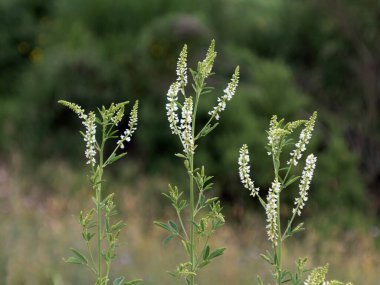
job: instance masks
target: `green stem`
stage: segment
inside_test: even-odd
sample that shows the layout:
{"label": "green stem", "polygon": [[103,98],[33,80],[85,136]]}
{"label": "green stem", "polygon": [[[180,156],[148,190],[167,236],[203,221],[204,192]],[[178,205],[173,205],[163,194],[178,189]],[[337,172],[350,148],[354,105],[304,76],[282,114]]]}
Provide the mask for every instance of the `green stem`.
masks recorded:
{"label": "green stem", "polygon": [[[190,251],[191,258],[192,270],[194,273],[195,269],[195,252],[194,247],[195,247],[194,224],[194,201],[193,174],[194,164],[193,159],[193,155],[191,155],[189,163],[190,163],[189,177],[190,181],[189,185],[190,195],[190,207],[191,211],[190,216],[191,214],[190,234],[190,240],[191,248],[190,246],[191,252]],[[195,276],[191,274],[190,280],[190,284],[193,285],[195,284]]]}
{"label": "green stem", "polygon": [[[195,248],[195,235],[194,237],[195,228],[194,224],[195,220],[194,212],[195,214],[194,184],[194,179],[193,175],[194,167],[194,155],[192,152],[189,156],[189,177],[190,181],[189,184],[190,200],[191,220],[190,231],[191,257],[192,271],[195,272],[196,265]],[[195,136],[196,117],[199,100],[203,85],[203,80],[202,78],[197,86],[196,96],[193,110],[192,121],[192,136],[194,140],[194,146],[196,141]],[[191,274],[190,279],[190,285],[195,285],[195,276]]]}
{"label": "green stem", "polygon": [[278,197],[277,204],[277,219],[278,229],[278,233],[277,244],[278,242],[277,249],[277,262],[278,260],[277,269],[277,276],[278,280],[277,281],[277,285],[280,285],[281,283],[282,262],[282,244],[281,231],[280,212],[280,192]]}
{"label": "green stem", "polygon": [[106,138],[106,125],[103,121],[102,128],[102,141],[99,154],[99,168],[98,177],[96,177],[95,183],[97,183],[96,187],[97,217],[97,232],[98,262],[98,277],[101,278],[102,274],[102,218],[102,208],[101,204],[102,198],[102,181],[104,162],[104,149]]}
{"label": "green stem", "polygon": [[102,231],[102,227],[101,222],[102,222],[101,203],[101,188],[100,183],[98,187],[97,185],[96,195],[97,209],[97,224],[98,222],[97,229],[97,236],[98,256],[98,277],[100,278],[102,274],[101,261],[101,247]]}
{"label": "green stem", "polygon": [[[277,257],[276,271],[277,279],[277,285],[281,285],[282,260],[282,238],[280,214],[280,195],[282,188],[282,184],[277,198],[277,226],[278,224],[277,233],[277,245],[275,246],[275,250]],[[275,179],[276,181],[280,181],[279,177],[280,161],[280,154],[278,153],[273,153],[272,159],[273,159],[274,170],[275,174]]]}

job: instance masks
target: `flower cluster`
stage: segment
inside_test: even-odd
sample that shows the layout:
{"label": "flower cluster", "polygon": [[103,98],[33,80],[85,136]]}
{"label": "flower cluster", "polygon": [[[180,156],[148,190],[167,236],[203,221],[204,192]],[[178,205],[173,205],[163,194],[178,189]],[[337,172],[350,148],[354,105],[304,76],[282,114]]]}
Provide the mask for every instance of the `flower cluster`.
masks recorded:
{"label": "flower cluster", "polygon": [[168,101],[166,105],[167,115],[170,126],[170,128],[173,134],[178,134],[180,133],[177,125],[179,121],[177,112],[178,110],[177,102],[178,100],[179,83],[175,81],[170,87],[168,91],[167,96]]}
{"label": "flower cluster", "polygon": [[138,101],[136,101],[131,111],[129,120],[128,127],[120,137],[120,138],[117,143],[120,147],[122,150],[124,147],[124,142],[130,142],[132,135],[135,131],[137,129],[138,113]]}
{"label": "flower cluster", "polygon": [[184,88],[187,84],[188,80],[187,79],[187,45],[184,45],[183,49],[182,50],[178,59],[176,72],[177,74],[177,81],[179,84],[179,86],[182,90],[184,94]]}
{"label": "flower cluster", "polygon": [[306,150],[306,147],[310,140],[313,132],[317,114],[315,111],[312,116],[310,118],[305,124],[305,128],[301,131],[300,135],[299,140],[295,145],[296,148],[290,153],[291,157],[289,161],[287,163],[291,165],[292,163],[295,167],[298,163],[298,162],[302,157],[303,152]]}
{"label": "flower cluster", "polygon": [[[166,105],[167,115],[171,130],[173,134],[179,135],[184,148],[184,152],[187,154],[190,154],[194,152],[194,141],[192,129],[193,102],[191,97],[185,97],[185,100],[181,110],[181,119],[179,122],[178,113],[178,93],[180,89],[184,96],[186,91],[184,89],[187,84],[187,47],[188,46],[184,45],[177,62],[177,68],[176,72],[177,76],[177,81],[172,84],[169,89],[167,95],[167,99],[168,101]],[[180,126],[177,125],[180,123]]]}
{"label": "flower cluster", "polygon": [[306,164],[304,168],[302,173],[302,177],[299,186],[299,193],[300,197],[296,198],[294,204],[297,206],[293,209],[293,213],[297,213],[300,217],[301,211],[303,208],[308,198],[307,194],[310,187],[310,183],[312,179],[316,163],[317,158],[312,154],[311,154],[307,157],[306,162]]}
{"label": "flower cluster", "polygon": [[87,164],[89,164],[94,167],[96,163],[95,155],[96,157],[96,117],[94,113],[90,112],[89,114],[85,114],[85,111],[78,105],[74,103],[68,102],[60,99],[59,103],[75,112],[82,121],[82,123],[85,127],[84,140],[86,144],[85,155],[87,159]]}
{"label": "flower cluster", "polygon": [[120,123],[124,116],[124,112],[125,110],[124,106],[129,102],[125,102],[121,103],[115,104],[113,102],[108,110],[107,109],[106,115],[108,115],[109,116],[112,123],[116,126]]}
{"label": "flower cluster", "polygon": [[324,285],[326,284],[325,279],[325,277],[328,271],[328,265],[322,267],[318,267],[312,270],[312,271],[306,280],[305,279],[304,285],[318,285],[322,284]]}
{"label": "flower cluster", "polygon": [[279,127],[279,123],[277,120],[277,116],[275,115],[271,117],[270,123],[270,127],[268,131],[267,130],[268,136],[268,146],[270,150],[271,151],[267,151],[268,155],[277,154],[281,147],[281,145],[280,145],[282,138],[286,135],[290,132]]}
{"label": "flower cluster", "polygon": [[267,220],[267,225],[266,227],[269,240],[275,245],[277,245],[278,235],[277,213],[277,202],[278,200],[281,187],[281,183],[279,181],[275,180],[272,184],[272,186],[269,190],[267,198],[266,210]]}
{"label": "flower cluster", "polygon": [[249,155],[248,148],[246,144],[244,144],[241,148],[239,152],[240,153],[238,161],[239,167],[239,173],[240,179],[245,188],[249,190],[251,193],[249,194],[253,197],[255,197],[255,195],[258,195],[259,189],[260,188],[255,188],[254,183],[251,179],[250,176],[250,167],[249,162],[250,160]]}
{"label": "flower cluster", "polygon": [[187,154],[192,154],[194,151],[194,140],[192,132],[192,120],[193,106],[193,102],[191,97],[187,97],[189,98],[186,98],[184,104],[182,108],[181,119],[180,124],[181,122],[181,140],[184,148],[184,152]]}
{"label": "flower cluster", "polygon": [[96,155],[96,151],[95,147],[96,143],[96,126],[95,122],[96,118],[95,114],[92,112],[90,112],[85,120],[82,122],[86,129],[84,136],[84,141],[86,142],[86,146],[85,155],[87,159],[87,164],[90,164],[91,166],[95,166],[96,161],[95,157]]}
{"label": "flower cluster", "polygon": [[230,101],[233,97],[236,92],[236,89],[238,85],[239,79],[239,66],[237,66],[230,82],[227,87],[224,91],[224,95],[220,97],[218,97],[217,102],[218,102],[217,106],[214,107],[213,110],[208,113],[210,115],[216,119],[218,121],[220,117],[220,113],[225,110],[226,106],[226,102]]}
{"label": "flower cluster", "polygon": [[85,120],[86,120],[88,116],[87,116],[82,108],[77,104],[73,103],[63,100],[59,100],[58,103],[62,104],[62,105],[67,107],[76,113],[80,119]]}
{"label": "flower cluster", "polygon": [[206,54],[206,55],[205,59],[201,62],[198,63],[199,68],[202,78],[205,79],[210,76],[215,59],[217,54],[215,51],[215,40],[212,40],[212,41]]}

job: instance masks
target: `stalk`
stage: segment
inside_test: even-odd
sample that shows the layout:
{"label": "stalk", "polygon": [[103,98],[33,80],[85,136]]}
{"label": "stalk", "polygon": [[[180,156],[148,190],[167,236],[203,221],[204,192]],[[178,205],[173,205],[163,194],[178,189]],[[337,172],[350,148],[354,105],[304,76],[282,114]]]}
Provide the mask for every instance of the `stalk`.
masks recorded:
{"label": "stalk", "polygon": [[[190,157],[190,171],[189,175],[190,181],[189,185],[190,195],[191,222],[190,227],[190,233],[191,253],[191,259],[192,269],[194,272],[195,268],[195,253],[194,248],[195,246],[194,227],[194,187],[193,176],[192,178],[194,167],[194,163],[193,158],[194,160],[194,156],[193,153]],[[195,276],[191,274],[190,279],[190,284],[193,285],[195,284]]]}
{"label": "stalk", "polygon": [[277,256],[278,260],[277,269],[277,280],[278,278],[277,284],[279,285],[281,284],[281,280],[282,262],[282,245],[281,232],[280,213],[280,192],[279,195],[277,203],[277,214],[278,232],[278,239],[277,237],[278,243],[278,249],[277,247],[278,252]]}
{"label": "stalk", "polygon": [[106,140],[106,125],[103,120],[102,127],[102,141],[99,153],[99,172],[97,175],[95,183],[97,183],[96,187],[97,191],[96,190],[97,212],[97,232],[98,262],[98,278],[101,278],[103,269],[102,266],[102,209],[101,205],[102,197],[102,181],[104,162],[104,148]]}
{"label": "stalk", "polygon": [[98,277],[100,278],[102,274],[101,261],[101,235],[102,231],[101,222],[101,209],[100,205],[101,201],[101,186],[98,186],[96,195],[97,205],[97,220],[98,224],[97,229],[97,237],[98,255]]}
{"label": "stalk", "polygon": [[[192,271],[194,271],[196,266],[195,250],[194,224],[195,222],[194,211],[195,213],[194,200],[194,180],[193,176],[194,166],[194,155],[192,152],[189,159],[190,168],[189,177],[190,181],[189,185],[190,199],[191,223],[190,227],[190,233],[191,253],[191,257]],[[198,84],[194,106],[192,120],[192,136],[194,140],[194,146],[195,144],[195,127],[197,108],[199,100],[201,89],[202,91],[203,80],[199,86]],[[191,274],[190,281],[190,285],[195,285],[195,276]]]}

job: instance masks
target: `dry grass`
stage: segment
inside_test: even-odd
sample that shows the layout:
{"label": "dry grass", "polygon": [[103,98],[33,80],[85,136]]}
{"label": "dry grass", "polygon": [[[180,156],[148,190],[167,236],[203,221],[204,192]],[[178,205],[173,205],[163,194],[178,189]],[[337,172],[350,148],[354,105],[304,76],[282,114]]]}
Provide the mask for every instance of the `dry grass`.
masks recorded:
{"label": "dry grass", "polygon": [[[91,284],[92,280],[88,276],[86,269],[64,264],[61,257],[68,255],[68,249],[72,246],[81,247],[80,229],[76,220],[76,215],[82,208],[91,206],[89,198],[91,194],[82,175],[72,172],[65,165],[54,162],[40,167],[34,174],[39,179],[32,179],[4,166],[0,167],[0,209],[2,216],[0,238],[0,274],[4,276],[5,284],[14,285],[38,285]],[[132,187],[118,183],[107,186],[117,193],[117,202],[123,217],[128,225],[123,234],[123,241],[128,244],[120,248],[119,258],[115,268],[115,273],[120,273],[132,278],[143,278],[146,285],[177,284],[165,271],[174,269],[178,262],[183,260],[182,251],[177,248],[177,243],[162,245],[163,233],[160,229],[153,226],[152,221],[160,218],[164,220],[173,214],[159,193],[166,190],[167,181],[160,178],[137,177],[133,174]],[[299,257],[310,256],[310,265],[330,263],[329,279],[351,280],[356,284],[377,285],[380,265],[380,252],[375,250],[373,242],[369,234],[352,231],[344,233],[333,232],[329,239],[322,239],[319,234],[308,225],[308,232],[290,244],[285,250],[287,266],[292,267],[295,259]],[[237,224],[227,214],[227,226],[221,229],[212,243],[218,246],[224,246],[228,248],[224,256],[217,259],[200,278],[200,284],[253,284],[258,272],[266,278],[269,267],[264,264],[259,256],[269,245],[266,240],[262,216],[246,212],[244,220]]]}

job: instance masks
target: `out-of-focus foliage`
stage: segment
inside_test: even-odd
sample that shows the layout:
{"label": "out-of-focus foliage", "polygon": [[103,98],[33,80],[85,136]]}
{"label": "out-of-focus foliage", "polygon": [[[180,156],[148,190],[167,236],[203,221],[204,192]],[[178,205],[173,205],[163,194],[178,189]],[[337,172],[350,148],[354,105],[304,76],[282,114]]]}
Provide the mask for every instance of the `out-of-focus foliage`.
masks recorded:
{"label": "out-of-focus foliage", "polygon": [[[266,188],[272,178],[264,170],[271,164],[264,148],[267,139],[262,136],[272,113],[288,119],[305,118],[316,109],[320,114],[313,143],[319,158],[312,192],[314,205],[312,213],[321,214],[324,207],[336,206],[340,213],[363,213],[368,203],[364,182],[372,185],[379,168],[379,141],[378,86],[375,76],[380,57],[378,53],[378,5],[375,0],[366,0],[362,6],[351,0],[335,1],[331,7],[330,1],[241,0],[182,1],[172,0],[147,1],[69,0],[42,1],[10,0],[0,3],[0,48],[0,93],[0,145],[9,150],[15,148],[29,158],[32,165],[44,158],[66,158],[69,153],[76,158],[81,155],[80,142],[72,130],[77,123],[56,101],[63,99],[76,102],[87,108],[115,101],[141,99],[141,129],[133,146],[136,160],[148,171],[166,173],[170,165],[178,163],[172,156],[173,145],[164,110],[167,89],[174,78],[172,72],[182,45],[187,42],[190,52],[189,65],[194,66],[212,37],[216,39],[219,60],[215,67],[218,75],[211,78],[217,88],[207,99],[210,105],[201,109],[200,120],[207,120],[207,114],[224,88],[221,83],[230,77],[234,66],[241,65],[241,83],[236,96],[222,117],[223,127],[211,134],[205,142],[208,150],[198,153],[210,172],[218,176],[218,186],[226,198],[239,199],[245,194],[237,182],[237,163],[238,149],[243,142],[247,143],[252,151],[257,183]],[[374,152],[358,158],[349,150],[354,140],[362,143],[356,146],[357,154],[362,155],[367,144],[373,146]],[[360,165],[372,171],[366,176],[358,171]],[[375,164],[366,162],[369,155]]]}

